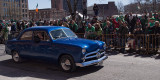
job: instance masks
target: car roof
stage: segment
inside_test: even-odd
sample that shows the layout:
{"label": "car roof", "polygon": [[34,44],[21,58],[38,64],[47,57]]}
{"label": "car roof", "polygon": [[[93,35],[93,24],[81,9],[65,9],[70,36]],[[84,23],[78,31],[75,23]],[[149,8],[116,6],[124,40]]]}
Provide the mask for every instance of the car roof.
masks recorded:
{"label": "car roof", "polygon": [[59,26],[39,26],[35,27],[27,28],[26,31],[30,30],[34,30],[32,31],[37,30],[41,30],[50,32],[51,31],[61,29],[68,29],[70,28]]}

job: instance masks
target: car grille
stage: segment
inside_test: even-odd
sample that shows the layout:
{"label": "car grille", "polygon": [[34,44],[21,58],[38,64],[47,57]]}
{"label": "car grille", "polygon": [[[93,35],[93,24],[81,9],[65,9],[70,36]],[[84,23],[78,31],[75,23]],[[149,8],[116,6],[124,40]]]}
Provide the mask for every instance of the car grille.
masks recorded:
{"label": "car grille", "polygon": [[89,53],[88,52],[85,56],[85,58],[84,62],[93,61],[91,60],[96,60],[103,57],[104,55],[105,57],[105,51],[103,50],[99,50],[99,49],[93,52]]}

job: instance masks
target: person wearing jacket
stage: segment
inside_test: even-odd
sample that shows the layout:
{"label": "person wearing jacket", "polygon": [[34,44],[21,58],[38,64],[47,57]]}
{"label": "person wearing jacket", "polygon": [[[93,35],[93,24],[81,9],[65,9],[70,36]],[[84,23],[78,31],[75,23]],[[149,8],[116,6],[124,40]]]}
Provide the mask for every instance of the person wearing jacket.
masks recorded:
{"label": "person wearing jacket", "polygon": [[98,16],[99,10],[98,6],[96,5],[98,4],[94,4],[93,10],[95,14],[95,16]]}
{"label": "person wearing jacket", "polygon": [[121,40],[121,47],[122,47],[120,51],[120,52],[124,53],[125,49],[125,47],[126,43],[125,45],[127,38],[127,34],[129,34],[129,30],[127,24],[127,22],[123,22],[123,25],[120,27],[119,32]]}
{"label": "person wearing jacket", "polygon": [[159,21],[156,21],[155,24],[156,25],[151,28],[151,32],[153,40],[152,39],[153,42],[152,43],[154,49],[155,47],[157,52],[159,47],[160,33],[160,25]]}

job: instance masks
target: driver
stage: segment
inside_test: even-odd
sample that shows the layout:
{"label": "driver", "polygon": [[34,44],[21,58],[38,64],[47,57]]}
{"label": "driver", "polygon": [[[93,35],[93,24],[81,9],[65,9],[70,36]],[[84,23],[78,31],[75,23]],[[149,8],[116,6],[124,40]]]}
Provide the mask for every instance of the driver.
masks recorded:
{"label": "driver", "polygon": [[43,37],[41,32],[38,32],[37,35],[40,39],[41,40],[43,40],[45,38]]}

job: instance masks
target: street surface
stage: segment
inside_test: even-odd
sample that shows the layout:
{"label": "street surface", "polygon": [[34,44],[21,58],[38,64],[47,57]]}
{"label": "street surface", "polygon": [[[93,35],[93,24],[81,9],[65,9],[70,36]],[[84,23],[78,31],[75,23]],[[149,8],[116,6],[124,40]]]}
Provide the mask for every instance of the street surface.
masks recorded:
{"label": "street surface", "polygon": [[93,66],[84,68],[78,68],[75,72],[71,73],[65,73],[61,71],[60,70],[60,69],[55,66],[51,64],[42,62],[34,61],[26,61],[23,63],[17,64],[12,61],[10,55],[5,55],[4,52],[4,45],[0,45],[0,80],[160,80],[160,56],[158,55],[148,55],[148,56],[133,54],[117,54],[116,52],[110,53],[109,59],[107,59],[104,63],[104,67]]}

